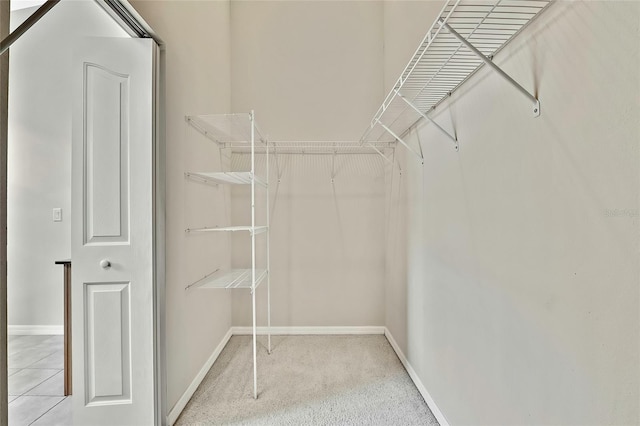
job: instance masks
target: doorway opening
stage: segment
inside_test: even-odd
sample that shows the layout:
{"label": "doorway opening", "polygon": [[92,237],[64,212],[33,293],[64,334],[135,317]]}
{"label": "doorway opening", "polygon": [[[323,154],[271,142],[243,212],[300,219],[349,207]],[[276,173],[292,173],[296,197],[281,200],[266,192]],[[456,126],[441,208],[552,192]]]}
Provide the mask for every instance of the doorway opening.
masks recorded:
{"label": "doorway opening", "polygon": [[[73,390],[70,377],[73,369],[70,347],[65,352],[65,341],[71,342],[69,281],[72,255],[72,226],[75,219],[72,214],[72,129],[74,73],[72,69],[73,48],[77,41],[89,37],[127,38],[141,36],[134,31],[123,29],[123,21],[104,5],[109,1],[61,1],[11,47],[9,83],[7,202],[7,273],[8,377],[8,419],[10,425],[37,424],[68,424],[72,422]],[[11,30],[15,29],[35,12],[43,1],[17,1],[11,12]]]}

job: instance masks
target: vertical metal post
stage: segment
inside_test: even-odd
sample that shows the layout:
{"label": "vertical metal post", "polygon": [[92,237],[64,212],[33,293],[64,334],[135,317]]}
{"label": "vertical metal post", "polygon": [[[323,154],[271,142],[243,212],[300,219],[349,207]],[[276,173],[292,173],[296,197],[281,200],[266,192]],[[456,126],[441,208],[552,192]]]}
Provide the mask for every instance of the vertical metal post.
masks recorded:
{"label": "vertical metal post", "polygon": [[441,26],[445,28],[456,38],[483,61],[487,65],[495,71],[530,100],[534,104],[533,109],[534,118],[540,116],[540,105],[539,100],[528,91],[489,59],[466,39],[456,31],[447,23],[441,20],[439,22]]}
{"label": "vertical metal post", "polygon": [[266,146],[266,191],[266,208],[267,232],[266,237],[267,263],[266,267],[267,271],[267,322],[268,344],[268,353],[271,354],[271,314],[270,291],[270,230],[271,226],[270,221],[270,189],[269,182],[270,178],[269,159],[269,146],[267,141]]}
{"label": "vertical metal post", "polygon": [[255,234],[255,122],[254,111],[252,110],[250,115],[251,133],[251,225],[252,229],[251,236],[251,243],[252,247],[251,251],[252,261],[252,286],[251,290],[252,298],[252,322],[253,344],[253,365],[254,399],[257,399],[257,347],[256,324],[256,269],[255,265],[256,259]]}

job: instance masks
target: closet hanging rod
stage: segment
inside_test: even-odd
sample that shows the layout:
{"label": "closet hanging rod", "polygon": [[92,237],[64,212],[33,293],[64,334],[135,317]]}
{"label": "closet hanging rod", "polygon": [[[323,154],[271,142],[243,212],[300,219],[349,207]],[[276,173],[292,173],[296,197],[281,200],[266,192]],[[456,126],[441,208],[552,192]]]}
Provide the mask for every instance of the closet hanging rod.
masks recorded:
{"label": "closet hanging rod", "polygon": [[[342,154],[371,153],[370,148],[364,146],[357,141],[270,141],[266,146],[259,146],[254,150],[258,153],[264,153],[268,149],[270,153],[281,154]],[[238,144],[223,144],[223,148],[231,149],[233,153],[249,153],[250,151],[248,147]],[[373,142],[373,146],[380,150],[390,149],[394,149],[394,144],[387,142]]]}

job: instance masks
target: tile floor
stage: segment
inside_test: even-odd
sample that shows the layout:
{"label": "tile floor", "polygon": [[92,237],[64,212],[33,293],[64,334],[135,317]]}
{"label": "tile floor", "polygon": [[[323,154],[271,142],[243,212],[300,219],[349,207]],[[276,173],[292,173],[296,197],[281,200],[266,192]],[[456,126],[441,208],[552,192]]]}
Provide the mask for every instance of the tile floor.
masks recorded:
{"label": "tile floor", "polygon": [[8,362],[9,366],[8,390],[9,398],[9,426],[44,425],[50,426],[71,424],[71,402],[70,397],[64,397],[63,392],[64,377],[63,372],[64,359],[63,354],[63,335],[10,335],[8,344],[9,358]]}

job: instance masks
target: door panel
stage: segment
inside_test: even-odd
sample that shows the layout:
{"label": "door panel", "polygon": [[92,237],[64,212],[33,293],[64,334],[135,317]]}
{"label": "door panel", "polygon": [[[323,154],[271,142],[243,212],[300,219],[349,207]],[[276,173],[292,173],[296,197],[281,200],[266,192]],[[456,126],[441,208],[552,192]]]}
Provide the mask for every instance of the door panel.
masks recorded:
{"label": "door panel", "polygon": [[155,422],[154,363],[153,181],[154,71],[156,45],[151,39],[90,38],[80,41],[76,47],[73,66],[75,87],[74,98],[72,159],[72,275],[74,387],[73,406],[74,423],[81,425],[150,425]]}
{"label": "door panel", "polygon": [[129,210],[128,206],[129,190],[128,179],[129,135],[128,131],[129,107],[129,76],[120,74],[95,64],[85,64],[83,76],[84,81],[85,149],[85,159],[86,181],[84,185],[86,205],[85,215],[86,231],[85,243],[116,242],[127,243],[129,234],[128,224]]}
{"label": "door panel", "polygon": [[131,307],[129,295],[130,283],[92,283],[84,285],[85,295],[86,353],[87,357],[86,400],[88,405],[111,403],[131,403],[131,363],[130,340],[131,331],[130,314]]}

